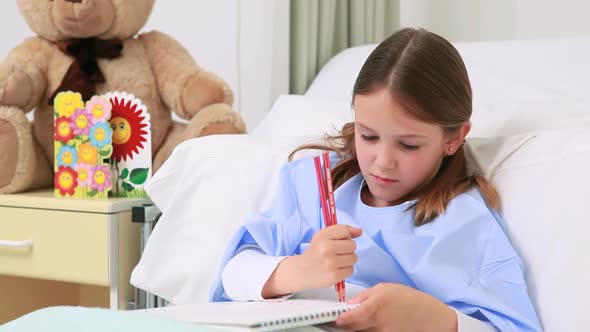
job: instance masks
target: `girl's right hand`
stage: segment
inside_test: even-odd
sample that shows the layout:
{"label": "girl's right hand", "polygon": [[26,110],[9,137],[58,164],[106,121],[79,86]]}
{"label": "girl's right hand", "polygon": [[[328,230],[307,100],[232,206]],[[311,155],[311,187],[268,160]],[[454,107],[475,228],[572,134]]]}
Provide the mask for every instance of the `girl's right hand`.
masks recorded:
{"label": "girl's right hand", "polygon": [[313,237],[307,249],[298,258],[297,266],[299,264],[300,276],[304,289],[330,287],[352,275],[354,271],[354,265],[358,259],[355,253],[356,248],[356,244],[353,239],[359,237],[362,233],[362,229],[346,225],[332,225],[317,232]]}
{"label": "girl's right hand", "polygon": [[288,257],[279,263],[264,285],[261,294],[264,299],[272,298],[301,291],[312,288],[323,288],[332,286],[350,276],[354,270],[353,266],[357,261],[357,256],[354,252],[357,244],[352,239],[360,236],[363,232],[360,228],[344,225],[332,225],[317,232],[306,250],[301,255]]}

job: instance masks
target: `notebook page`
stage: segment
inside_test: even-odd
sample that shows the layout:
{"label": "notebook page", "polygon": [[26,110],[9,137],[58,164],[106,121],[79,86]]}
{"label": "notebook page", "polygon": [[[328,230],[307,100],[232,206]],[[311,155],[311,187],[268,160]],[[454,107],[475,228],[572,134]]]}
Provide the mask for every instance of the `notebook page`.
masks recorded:
{"label": "notebook page", "polygon": [[279,328],[312,325],[334,321],[343,312],[356,306],[334,301],[318,300],[297,299],[278,302],[229,302],[207,303],[173,306],[142,310],[137,311],[141,312],[205,325],[217,325],[240,326],[263,330],[272,330]]}

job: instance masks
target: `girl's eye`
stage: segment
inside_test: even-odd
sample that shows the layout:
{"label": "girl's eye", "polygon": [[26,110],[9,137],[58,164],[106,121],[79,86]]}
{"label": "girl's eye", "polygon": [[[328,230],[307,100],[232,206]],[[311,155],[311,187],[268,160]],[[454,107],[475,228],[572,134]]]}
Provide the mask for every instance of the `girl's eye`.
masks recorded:
{"label": "girl's eye", "polygon": [[377,140],[378,137],[377,136],[361,135],[362,139],[366,141],[373,141]]}
{"label": "girl's eye", "polygon": [[403,143],[400,143],[401,147],[406,150],[416,150],[420,147],[416,145],[411,145]]}

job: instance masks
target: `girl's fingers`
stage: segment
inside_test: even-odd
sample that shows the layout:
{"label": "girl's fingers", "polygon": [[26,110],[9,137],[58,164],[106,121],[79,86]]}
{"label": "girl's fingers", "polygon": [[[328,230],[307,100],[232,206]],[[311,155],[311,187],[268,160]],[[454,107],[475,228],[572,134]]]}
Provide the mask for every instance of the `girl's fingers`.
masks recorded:
{"label": "girl's fingers", "polygon": [[371,328],[375,319],[373,319],[376,313],[376,307],[370,303],[372,301],[364,301],[360,306],[356,308],[346,312],[339,316],[335,323],[337,327],[342,329],[356,331],[361,330],[365,330]]}
{"label": "girl's fingers", "polygon": [[325,228],[320,231],[321,236],[334,240],[338,240],[356,238],[362,234],[362,229],[346,225],[337,224]]}
{"label": "girl's fingers", "polygon": [[337,273],[339,275],[335,278],[339,281],[343,280],[349,277],[354,273],[354,269],[351,267],[345,267],[347,268],[343,268],[339,269]]}
{"label": "girl's fingers", "polygon": [[[378,308],[377,303],[371,298],[365,298],[360,304],[359,306],[340,315],[337,321],[346,324],[358,320],[362,318],[371,317],[374,315]],[[358,295],[355,299],[359,298]]]}
{"label": "girl's fingers", "polygon": [[336,268],[346,268],[354,266],[356,263],[358,259],[356,254],[347,254],[343,255],[339,255],[334,258],[335,269]]}
{"label": "girl's fingers", "polygon": [[359,304],[366,301],[366,300],[370,298],[373,291],[373,288],[369,288],[360,292],[353,298],[348,301],[348,303],[353,304]]}
{"label": "girl's fingers", "polygon": [[321,234],[328,239],[334,240],[351,239],[351,232],[348,225],[342,225],[336,224],[338,225],[333,225],[325,228],[320,231]]}
{"label": "girl's fingers", "polygon": [[350,234],[352,238],[356,238],[362,235],[363,232],[361,228],[354,227],[352,226],[348,226],[349,228]]}
{"label": "girl's fingers", "polygon": [[353,253],[356,249],[356,242],[353,240],[336,240],[338,241],[334,241],[333,245],[334,253],[339,255],[344,254],[348,254]]}

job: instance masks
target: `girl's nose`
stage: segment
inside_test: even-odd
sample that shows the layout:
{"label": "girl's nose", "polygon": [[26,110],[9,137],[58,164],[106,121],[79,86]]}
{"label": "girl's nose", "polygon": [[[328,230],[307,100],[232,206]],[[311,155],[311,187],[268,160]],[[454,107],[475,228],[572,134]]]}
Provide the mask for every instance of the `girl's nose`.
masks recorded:
{"label": "girl's nose", "polygon": [[396,157],[394,152],[392,148],[390,147],[386,147],[378,150],[375,162],[375,163],[379,170],[389,170],[395,168],[397,165]]}

